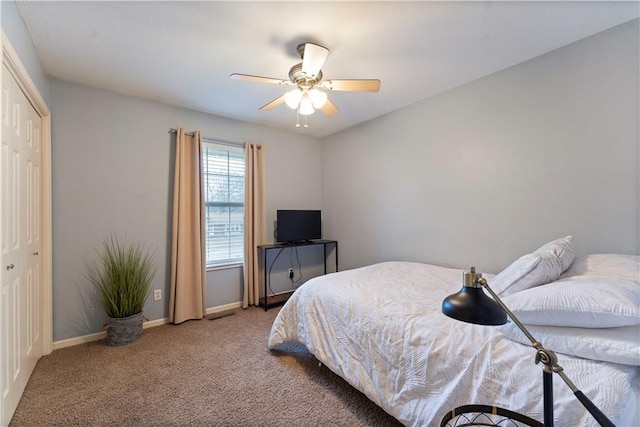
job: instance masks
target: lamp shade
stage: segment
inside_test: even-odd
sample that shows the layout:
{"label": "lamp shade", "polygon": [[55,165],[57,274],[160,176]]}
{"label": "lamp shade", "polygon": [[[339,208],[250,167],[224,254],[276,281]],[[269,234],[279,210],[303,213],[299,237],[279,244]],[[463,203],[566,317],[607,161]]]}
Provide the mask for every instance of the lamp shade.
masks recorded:
{"label": "lamp shade", "polygon": [[302,91],[298,89],[295,89],[291,91],[286,93],[285,92],[284,99],[286,104],[292,109],[297,109],[303,95]]}
{"label": "lamp shade", "polygon": [[300,102],[299,109],[299,113],[302,115],[309,115],[314,113],[314,109],[311,100],[307,94],[305,94]]}
{"label": "lamp shade", "polygon": [[477,287],[463,286],[459,292],[448,296],[442,303],[442,312],[449,317],[462,321],[475,324],[486,325],[501,325],[507,323],[507,316],[504,310],[494,300],[487,296],[481,287]]}
{"label": "lamp shade", "polygon": [[317,89],[313,88],[308,92],[314,108],[318,108],[318,109],[323,107],[327,100],[327,94]]}

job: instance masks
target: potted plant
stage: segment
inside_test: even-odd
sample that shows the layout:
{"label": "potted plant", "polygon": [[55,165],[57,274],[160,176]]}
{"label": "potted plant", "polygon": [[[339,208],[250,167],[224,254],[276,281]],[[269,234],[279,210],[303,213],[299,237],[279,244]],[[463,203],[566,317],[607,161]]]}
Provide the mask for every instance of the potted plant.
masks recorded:
{"label": "potted plant", "polygon": [[91,265],[89,278],[92,284],[97,288],[102,306],[108,318],[105,325],[107,330],[107,345],[119,346],[137,341],[141,336],[144,317],[142,311],[151,289],[151,283],[155,273],[155,265],[152,255],[137,242],[120,242],[116,236],[112,234],[109,238],[104,240],[102,250],[98,252],[98,256]]}

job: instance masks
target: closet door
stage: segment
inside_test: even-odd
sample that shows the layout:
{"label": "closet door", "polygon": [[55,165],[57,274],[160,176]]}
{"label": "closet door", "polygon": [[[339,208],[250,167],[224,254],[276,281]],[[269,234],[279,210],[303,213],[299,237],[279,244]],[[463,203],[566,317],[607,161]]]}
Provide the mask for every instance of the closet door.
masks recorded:
{"label": "closet door", "polygon": [[40,199],[41,147],[40,134],[42,121],[3,64],[2,75],[2,97],[1,114],[2,128],[0,152],[0,255],[0,410],[0,425],[8,424],[38,359],[42,354],[42,340],[40,316],[42,304],[40,255],[41,249],[41,204]]}
{"label": "closet door", "polygon": [[22,254],[24,269],[22,273],[26,280],[26,294],[22,311],[24,326],[23,334],[25,342],[21,351],[28,379],[42,353],[42,336],[41,332],[42,322],[41,316],[42,310],[41,258],[42,246],[41,230],[42,226],[41,202],[42,198],[41,171],[41,154],[42,150],[41,133],[41,118],[29,104],[25,116],[26,134],[22,144],[22,151],[24,155],[25,172],[24,177],[25,209],[23,217],[24,221],[24,248]]}

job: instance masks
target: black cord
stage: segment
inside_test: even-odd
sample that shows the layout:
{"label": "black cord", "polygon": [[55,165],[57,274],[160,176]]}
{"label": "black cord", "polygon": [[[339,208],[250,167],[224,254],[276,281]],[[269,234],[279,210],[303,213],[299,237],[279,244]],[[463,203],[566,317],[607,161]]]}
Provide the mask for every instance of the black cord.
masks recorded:
{"label": "black cord", "polygon": [[292,282],[296,285],[302,280],[303,280],[301,269],[301,264],[299,258],[298,247],[295,247],[296,259],[298,266],[299,276],[300,277],[296,280]]}
{"label": "black cord", "polygon": [[[275,263],[275,262],[282,252],[284,248],[283,246],[279,251],[276,256],[273,260],[269,268],[267,282],[268,289],[271,293],[271,295],[274,295],[275,294],[271,288],[270,281],[271,272],[272,268]],[[265,301],[267,297],[265,294]]]}

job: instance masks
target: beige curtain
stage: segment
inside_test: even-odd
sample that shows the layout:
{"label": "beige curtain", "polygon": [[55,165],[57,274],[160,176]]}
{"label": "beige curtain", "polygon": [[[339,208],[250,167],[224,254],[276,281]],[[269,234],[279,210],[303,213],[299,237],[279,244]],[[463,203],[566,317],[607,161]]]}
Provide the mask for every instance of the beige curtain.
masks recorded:
{"label": "beige curtain", "polygon": [[243,309],[251,305],[259,305],[260,281],[257,251],[256,246],[266,243],[266,219],[265,196],[265,173],[264,162],[265,150],[264,146],[247,142],[245,150],[245,209],[244,220],[245,226],[244,259],[244,267],[243,272],[244,282]]}
{"label": "beige curtain", "polygon": [[177,128],[176,153],[173,199],[171,282],[169,309],[169,320],[173,323],[180,323],[187,320],[203,318],[205,311],[205,266],[204,197],[202,169],[202,139],[199,131],[195,131],[192,135],[186,134],[182,128]]}

